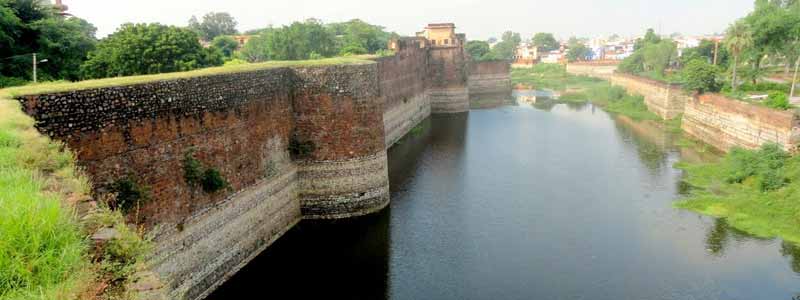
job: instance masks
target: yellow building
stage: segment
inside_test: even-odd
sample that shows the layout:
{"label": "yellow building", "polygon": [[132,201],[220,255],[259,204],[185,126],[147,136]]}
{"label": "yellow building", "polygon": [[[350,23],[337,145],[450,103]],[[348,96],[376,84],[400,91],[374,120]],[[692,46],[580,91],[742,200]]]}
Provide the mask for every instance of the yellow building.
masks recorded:
{"label": "yellow building", "polygon": [[433,23],[426,26],[424,31],[417,32],[417,36],[426,38],[432,47],[460,47],[464,44],[465,36],[462,34],[455,34],[455,25],[452,23]]}

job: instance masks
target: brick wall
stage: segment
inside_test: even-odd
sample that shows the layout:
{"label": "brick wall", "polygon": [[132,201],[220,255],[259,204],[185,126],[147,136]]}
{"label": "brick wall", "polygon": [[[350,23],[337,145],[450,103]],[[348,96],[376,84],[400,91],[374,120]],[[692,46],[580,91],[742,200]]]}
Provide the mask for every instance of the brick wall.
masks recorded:
{"label": "brick wall", "polygon": [[654,80],[638,76],[616,72],[608,78],[612,84],[623,87],[631,93],[642,95],[649,110],[664,119],[672,119],[679,116],[683,113],[685,104],[691,97],[687,92],[683,91],[679,85],[669,84]]}
{"label": "brick wall", "polygon": [[618,64],[608,62],[604,63],[590,63],[582,62],[580,63],[571,63],[567,64],[566,68],[567,72],[575,75],[579,75],[609,79],[616,70]]}
{"label": "brick wall", "polygon": [[467,84],[469,70],[467,64],[466,56],[462,47],[443,47],[439,48],[431,48],[429,51],[428,76],[429,84],[429,94],[432,113],[457,113],[469,111],[469,90]]}

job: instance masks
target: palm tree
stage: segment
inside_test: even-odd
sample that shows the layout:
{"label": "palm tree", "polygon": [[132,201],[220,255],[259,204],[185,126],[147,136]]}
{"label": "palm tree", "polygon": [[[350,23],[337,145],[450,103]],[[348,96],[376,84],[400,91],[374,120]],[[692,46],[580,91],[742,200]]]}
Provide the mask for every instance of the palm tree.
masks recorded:
{"label": "palm tree", "polygon": [[749,47],[752,46],[753,42],[752,34],[747,24],[741,20],[732,24],[727,30],[724,43],[734,58],[732,73],[732,90],[736,92],[737,84],[737,70],[738,60],[743,51]]}

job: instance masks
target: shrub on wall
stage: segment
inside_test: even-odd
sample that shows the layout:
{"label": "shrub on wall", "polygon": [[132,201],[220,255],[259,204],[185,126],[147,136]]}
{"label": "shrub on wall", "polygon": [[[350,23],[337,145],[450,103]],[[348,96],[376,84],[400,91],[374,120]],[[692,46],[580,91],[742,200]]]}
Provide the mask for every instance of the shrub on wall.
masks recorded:
{"label": "shrub on wall", "polygon": [[316,147],[313,142],[309,141],[301,141],[297,136],[293,136],[290,141],[288,150],[292,157],[296,159],[302,159],[307,157],[315,151]]}
{"label": "shrub on wall", "polygon": [[764,105],[771,108],[782,110],[786,110],[791,108],[791,105],[789,101],[786,93],[778,91],[774,91],[769,93],[768,98],[765,100]]}
{"label": "shrub on wall", "polygon": [[116,194],[116,197],[110,205],[114,209],[120,210],[121,212],[126,213],[130,212],[132,209],[140,207],[142,203],[148,201],[151,193],[148,186],[140,184],[136,179],[130,176],[116,180],[111,186],[111,190]]}
{"label": "shrub on wall", "polygon": [[199,186],[207,193],[213,193],[223,189],[229,186],[229,184],[218,170],[204,166],[201,162],[194,157],[195,149],[191,148],[184,155],[183,163],[184,171],[184,178],[190,186]]}
{"label": "shrub on wall", "polygon": [[682,71],[682,75],[685,89],[696,91],[700,93],[709,92],[718,92],[721,86],[721,83],[718,79],[720,71],[717,67],[701,59],[697,59],[690,61]]}

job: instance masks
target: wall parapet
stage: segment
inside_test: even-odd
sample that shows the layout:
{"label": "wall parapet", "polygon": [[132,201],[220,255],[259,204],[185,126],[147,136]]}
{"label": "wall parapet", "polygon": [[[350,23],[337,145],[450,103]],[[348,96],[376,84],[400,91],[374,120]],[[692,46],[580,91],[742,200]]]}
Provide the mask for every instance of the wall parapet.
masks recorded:
{"label": "wall parapet", "polygon": [[767,143],[775,143],[781,145],[785,151],[796,152],[800,141],[800,119],[795,112],[780,111],[728,98],[719,94],[701,94],[688,101],[683,118],[682,129],[688,134],[725,152],[737,147],[748,149],[756,149]]}
{"label": "wall parapet", "polygon": [[643,96],[648,109],[662,118],[666,120],[678,117],[683,113],[685,104],[692,96],[683,90],[680,85],[667,83],[660,81],[629,74],[619,72],[615,72],[607,78],[613,85],[621,86],[630,92]]}

